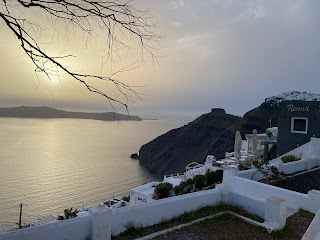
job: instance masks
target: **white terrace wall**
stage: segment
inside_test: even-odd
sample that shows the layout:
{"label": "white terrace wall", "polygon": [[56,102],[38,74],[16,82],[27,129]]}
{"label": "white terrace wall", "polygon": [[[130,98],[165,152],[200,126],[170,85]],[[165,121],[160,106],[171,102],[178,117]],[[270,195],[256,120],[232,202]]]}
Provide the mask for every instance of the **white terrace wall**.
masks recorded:
{"label": "white terrace wall", "polygon": [[[264,177],[262,173],[261,172],[257,172],[257,169],[248,169],[250,170],[240,171],[236,172],[236,175],[243,178],[250,179],[250,181],[252,177],[252,180],[257,181],[261,180]],[[224,175],[229,173],[227,172],[225,173],[224,174]],[[233,173],[232,175],[234,175]]]}
{"label": "white terrace wall", "polygon": [[283,156],[292,155],[298,156],[302,154],[303,158],[305,156],[310,156],[311,152],[311,143],[312,139],[311,137],[311,141],[292,150],[276,158],[269,162],[277,162],[281,161],[281,157]]}
{"label": "white terrace wall", "polygon": [[230,193],[230,198],[228,203],[232,205],[240,206],[247,210],[248,212],[252,214],[256,214],[261,217],[264,218],[265,216],[265,208],[266,200],[261,198],[259,198],[252,196],[246,195],[248,194],[241,193],[234,191],[231,190]]}
{"label": "white terrace wall", "polygon": [[[287,174],[295,174],[293,173],[309,170],[315,167],[320,166],[320,139],[318,138],[311,138],[310,142],[307,143],[281,156],[269,162],[269,164],[276,167],[280,171],[282,171]],[[294,162],[284,163],[281,161],[281,157],[289,155],[293,155],[300,156],[298,155],[302,154],[302,160],[296,161]]]}
{"label": "white terrace wall", "polygon": [[135,188],[131,189],[130,196],[130,204],[132,205],[141,204],[145,204],[143,203],[154,201],[152,198],[152,195],[148,194],[143,192],[144,190],[152,188],[152,186],[156,186],[160,183],[154,181]]}
{"label": "white terrace wall", "polygon": [[211,205],[215,205],[221,202],[221,189],[213,189],[164,199],[143,204],[116,209],[111,210],[104,206],[94,207],[92,211],[90,208],[88,215],[68,220],[59,221],[40,226],[32,227],[15,231],[11,231],[0,235],[0,240],[84,240],[88,236],[92,236],[94,240],[110,240],[111,234],[116,235],[127,229],[124,227],[130,222],[144,226],[154,225],[164,219],[169,219],[175,216],[198,209],[203,206]]}
{"label": "white terrace wall", "polygon": [[298,161],[286,163],[280,163],[275,165],[275,167],[277,167],[279,171],[283,171],[286,174],[292,174],[303,171],[309,170],[315,167],[320,166],[320,158],[316,159],[317,158],[307,158]]}
{"label": "white terrace wall", "polygon": [[320,138],[311,138],[310,144],[311,150],[311,154],[308,156],[306,157],[315,158],[320,158]]}
{"label": "white terrace wall", "polygon": [[[263,224],[264,226],[272,231],[275,230],[280,229],[285,226],[286,218],[287,207],[286,200],[273,196],[265,199],[246,194],[241,192],[237,192],[232,186],[223,183],[216,186],[217,188],[222,190],[222,201],[232,205],[236,205],[242,207],[252,214],[256,214],[264,219],[265,221]],[[252,181],[251,179],[247,181]]]}
{"label": "white terrace wall", "polygon": [[254,181],[244,178],[237,176],[235,171],[224,171],[223,183],[230,187],[230,191],[241,195],[245,195],[256,198],[257,200],[262,199],[267,199],[270,197],[274,196],[285,199],[287,202],[287,206],[292,208],[297,209],[301,208],[315,213],[319,210],[320,206],[320,191],[314,190],[309,191],[308,194],[304,194],[292,191],[269,185]]}
{"label": "white terrace wall", "polygon": [[91,219],[89,215],[84,216],[62,221],[58,221],[53,223],[23,229],[14,231],[7,232],[0,235],[0,240],[85,240],[86,236],[91,236]]}
{"label": "white terrace wall", "polygon": [[281,159],[282,156],[293,155],[299,156],[301,153],[303,158],[320,158],[320,147],[319,149],[320,143],[320,138],[316,138],[312,137],[309,142],[294,149],[274,159],[275,160],[269,161],[272,163],[278,163],[282,160]]}
{"label": "white terrace wall", "polygon": [[169,219],[175,216],[188,212],[195,210],[203,206],[210,205],[214,205],[218,204],[221,200],[221,189],[213,189],[211,190],[203,191],[199,192],[191,193],[184,195],[163,199],[152,202],[139,205],[116,209],[108,212],[104,212],[104,220],[107,224],[111,226],[111,231],[113,235],[116,235],[127,229],[124,227],[130,222],[144,226],[152,225],[158,223],[164,219]]}

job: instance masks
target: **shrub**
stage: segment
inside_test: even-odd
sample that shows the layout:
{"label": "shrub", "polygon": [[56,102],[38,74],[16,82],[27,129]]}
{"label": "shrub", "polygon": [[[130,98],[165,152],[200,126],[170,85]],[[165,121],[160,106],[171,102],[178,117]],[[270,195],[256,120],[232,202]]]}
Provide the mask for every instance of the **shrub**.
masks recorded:
{"label": "shrub", "polygon": [[[185,194],[191,192],[192,189],[193,191],[193,180],[191,179],[186,180],[188,181],[182,181],[179,186],[178,184],[173,190],[176,196],[179,195]],[[187,180],[192,180],[190,181]]]}
{"label": "shrub", "polygon": [[259,164],[256,166],[257,170],[257,171],[252,174],[251,180],[253,180],[255,175],[259,172],[265,177],[262,180],[261,178],[261,182],[274,185],[277,186],[286,179],[286,175],[285,173],[281,171],[281,172],[275,167],[268,164]]}
{"label": "shrub", "polygon": [[176,185],[178,186],[175,186],[173,190],[176,196],[179,195],[183,194],[182,193],[182,186],[180,185]]}
{"label": "shrub", "polygon": [[130,195],[122,197],[122,200],[128,202],[130,202]]}
{"label": "shrub", "polygon": [[195,179],[187,179],[186,184],[189,185],[193,185],[195,183],[194,180]]}
{"label": "shrub", "polygon": [[221,182],[223,178],[223,170],[219,170],[215,171],[218,173],[218,180],[217,178],[216,182]]}
{"label": "shrub", "polygon": [[202,190],[205,185],[205,176],[203,175],[195,175],[193,179],[195,183],[195,186],[196,188]]}
{"label": "shrub", "polygon": [[212,185],[217,182],[218,178],[219,178],[219,174],[217,172],[207,171],[205,175],[206,181],[206,185],[208,186]]}
{"label": "shrub", "polygon": [[171,183],[168,183],[164,182],[166,183],[161,183],[158,185],[156,187],[154,191],[154,192],[156,199],[160,199],[169,197],[170,191],[172,190],[173,186]]}
{"label": "shrub", "polygon": [[80,211],[76,209],[74,211],[73,208],[69,208],[71,209],[64,209],[64,215],[65,219],[69,219],[77,217],[77,213]]}
{"label": "shrub", "polygon": [[281,157],[282,162],[285,163],[297,161],[302,159],[302,157],[300,156],[298,157],[294,155],[289,155]]}
{"label": "shrub", "polygon": [[192,185],[186,185],[184,189],[183,190],[182,194],[184,194],[192,192],[194,190],[194,186]]}

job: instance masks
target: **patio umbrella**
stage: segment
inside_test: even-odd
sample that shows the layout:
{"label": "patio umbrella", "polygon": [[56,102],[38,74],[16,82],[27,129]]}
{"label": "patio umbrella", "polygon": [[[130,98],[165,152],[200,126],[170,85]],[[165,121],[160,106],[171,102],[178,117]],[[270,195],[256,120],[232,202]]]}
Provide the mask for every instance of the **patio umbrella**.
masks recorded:
{"label": "patio umbrella", "polygon": [[255,129],[253,130],[252,141],[252,152],[254,160],[256,160],[257,150],[258,141],[257,136],[257,130]]}
{"label": "patio umbrella", "polygon": [[237,160],[241,157],[240,153],[242,144],[242,139],[241,135],[239,131],[237,131],[235,137],[234,153],[234,155]]}

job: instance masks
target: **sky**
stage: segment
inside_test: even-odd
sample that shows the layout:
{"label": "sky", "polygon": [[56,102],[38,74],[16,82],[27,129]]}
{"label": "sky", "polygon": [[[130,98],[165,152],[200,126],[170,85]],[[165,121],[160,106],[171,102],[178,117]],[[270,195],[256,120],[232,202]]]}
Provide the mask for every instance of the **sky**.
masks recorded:
{"label": "sky", "polygon": [[[241,115],[258,106],[268,97],[292,90],[320,93],[320,27],[320,2],[316,0],[264,0],[160,0],[136,0],[132,3],[139,9],[148,9],[154,17],[158,27],[155,31],[165,37],[161,39],[161,48],[157,52],[159,56],[158,61],[154,64],[148,56],[140,67],[120,74],[119,78],[130,85],[139,86],[136,90],[142,94],[143,100],[129,104],[130,114],[187,113],[205,113],[216,107],[226,109],[227,113]],[[100,111],[111,111],[110,105],[104,98],[88,92],[81,84],[61,74],[60,78],[56,77],[53,84],[43,77],[36,78],[32,64],[19,47],[19,43],[0,19],[1,38],[0,43],[0,70],[1,74],[0,107],[7,107],[24,105],[31,106],[49,106],[69,110]],[[51,37],[52,43],[48,44],[48,50],[58,54],[73,52],[78,56],[65,63],[73,69],[79,69],[83,72],[111,73],[110,64],[101,65],[103,54],[103,35],[89,41],[82,41],[77,32],[73,34],[67,40],[63,35]],[[127,66],[136,60],[127,51],[119,51],[121,64]],[[42,15],[32,17],[36,21],[47,22]],[[108,91],[109,86],[97,84]],[[44,37],[49,30],[43,30]],[[119,93],[112,92],[114,97]]]}

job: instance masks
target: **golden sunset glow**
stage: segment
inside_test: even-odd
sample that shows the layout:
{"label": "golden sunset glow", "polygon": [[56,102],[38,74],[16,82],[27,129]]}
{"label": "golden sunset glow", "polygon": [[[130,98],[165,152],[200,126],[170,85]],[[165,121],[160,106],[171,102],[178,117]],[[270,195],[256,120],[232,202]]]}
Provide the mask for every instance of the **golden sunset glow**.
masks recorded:
{"label": "golden sunset glow", "polygon": [[[59,29],[63,34],[53,33],[46,27],[41,34],[42,42],[47,43],[46,48],[53,56],[74,55],[58,61],[66,64],[70,70],[107,76],[118,71],[116,79],[132,86],[138,86],[133,89],[142,94],[143,102],[136,99],[134,104],[128,103],[136,111],[169,111],[173,112],[206,111],[215,106],[222,107],[233,113],[241,114],[252,108],[266,96],[276,95],[283,91],[296,90],[311,92],[320,92],[319,69],[315,63],[320,61],[320,54],[318,46],[320,39],[320,30],[316,24],[320,19],[320,15],[315,11],[317,3],[302,1],[262,1],[237,2],[231,1],[202,1],[184,0],[174,1],[138,0],[133,2],[140,9],[150,9],[158,24],[157,31],[166,37],[162,39],[162,47],[158,50],[159,59],[155,63],[146,52],[141,57],[139,49],[132,45],[130,50],[120,47],[115,49],[113,62],[104,62],[107,48],[104,34],[92,37],[71,29]],[[51,82],[39,73],[39,77],[43,85],[48,84],[50,92],[37,87],[39,83],[34,73],[34,66],[21,50],[19,42],[7,28],[4,22],[0,22],[0,28],[3,38],[0,39],[0,69],[2,73],[2,85],[0,89],[0,102],[2,106],[24,105],[28,104],[35,105],[40,101],[44,104],[54,107],[56,103],[73,104],[80,108],[84,105],[103,110],[109,108],[108,101],[102,97],[89,93],[85,86],[74,79],[62,74],[61,79],[53,75]],[[113,98],[121,99],[121,94],[107,81],[95,81],[92,85],[108,92]],[[142,57],[143,62],[134,65],[130,71],[121,71]],[[259,93],[258,89],[263,89],[265,94]],[[131,45],[133,39],[128,39],[128,44]],[[238,103],[238,107],[234,107],[233,101]],[[51,21],[41,19],[40,23]],[[243,96],[251,96],[249,100]]]}

